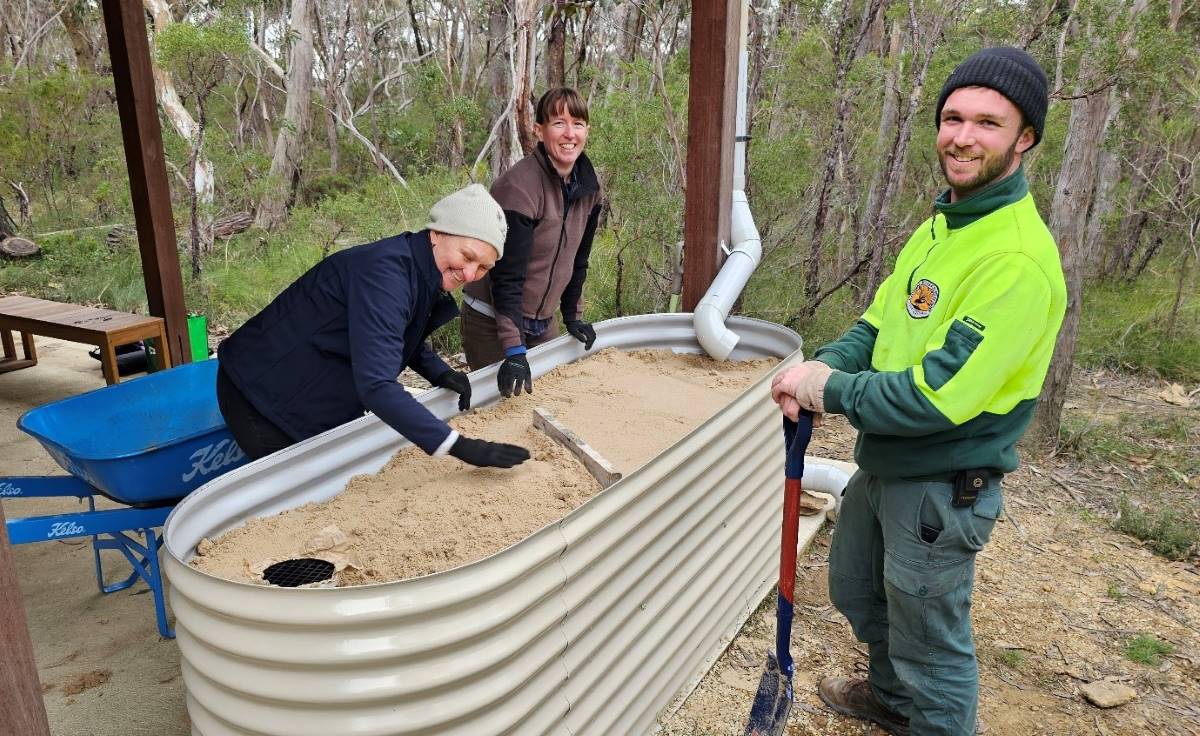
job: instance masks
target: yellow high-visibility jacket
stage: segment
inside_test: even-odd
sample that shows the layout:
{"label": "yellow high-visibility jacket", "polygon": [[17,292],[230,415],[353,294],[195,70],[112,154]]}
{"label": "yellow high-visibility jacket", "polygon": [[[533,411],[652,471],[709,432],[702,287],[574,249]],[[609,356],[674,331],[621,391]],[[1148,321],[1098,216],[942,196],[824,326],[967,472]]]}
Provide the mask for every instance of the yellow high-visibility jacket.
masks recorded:
{"label": "yellow high-visibility jacket", "polygon": [[814,357],[834,368],[823,393],[826,411],[844,414],[860,433],[854,456],[861,469],[885,477],[916,477],[942,475],[969,468],[989,468],[1008,473],[1019,465],[1015,445],[1032,418],[1064,316],[1067,295],[1058,248],[1035,206],[1021,168],[1015,173],[967,199],[950,205],[945,193],[935,203],[935,214],[916,230],[898,256],[894,271],[881,285],[870,307],[845,335],[815,352]]}

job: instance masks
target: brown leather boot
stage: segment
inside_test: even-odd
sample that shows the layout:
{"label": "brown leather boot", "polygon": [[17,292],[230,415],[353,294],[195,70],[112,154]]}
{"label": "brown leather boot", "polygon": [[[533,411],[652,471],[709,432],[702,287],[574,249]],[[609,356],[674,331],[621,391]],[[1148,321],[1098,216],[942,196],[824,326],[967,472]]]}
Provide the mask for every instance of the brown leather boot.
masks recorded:
{"label": "brown leather boot", "polygon": [[879,701],[866,679],[838,677],[823,677],[818,686],[818,693],[823,702],[835,711],[841,714],[873,722],[894,736],[909,736],[909,719],[894,711]]}

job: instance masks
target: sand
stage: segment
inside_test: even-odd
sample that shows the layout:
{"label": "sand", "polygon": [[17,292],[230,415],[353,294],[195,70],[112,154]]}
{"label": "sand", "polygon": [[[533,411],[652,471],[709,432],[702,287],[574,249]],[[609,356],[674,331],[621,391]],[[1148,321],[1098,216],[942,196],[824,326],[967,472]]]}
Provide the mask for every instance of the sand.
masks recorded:
{"label": "sand", "polygon": [[635,470],[718,411],[777,363],[773,358],[729,364],[663,350],[623,352],[609,348],[581,361],[558,368],[535,382],[534,394],[514,397],[452,419],[451,425],[465,436],[519,444],[530,449],[532,459],[513,469],[477,469],[450,457],[430,458],[414,447],[399,451],[378,474],[353,477],[343,492],[329,502],[308,504],[271,517],[254,519],[216,539],[202,542],[192,563],[198,569],[230,580],[263,584],[262,570],[276,561],[297,557],[317,557],[335,563],[337,586],[390,582],[447,570],[498,552],[562,517],[599,492],[600,485],[574,456],[531,425],[535,406],[547,410],[624,474]]}

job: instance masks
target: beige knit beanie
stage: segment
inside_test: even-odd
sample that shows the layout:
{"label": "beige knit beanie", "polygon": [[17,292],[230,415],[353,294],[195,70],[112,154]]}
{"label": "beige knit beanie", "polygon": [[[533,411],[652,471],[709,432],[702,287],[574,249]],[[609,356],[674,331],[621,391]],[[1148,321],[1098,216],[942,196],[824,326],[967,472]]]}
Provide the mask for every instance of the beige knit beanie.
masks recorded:
{"label": "beige knit beanie", "polygon": [[427,229],[449,234],[476,238],[493,246],[498,254],[498,258],[503,256],[505,239],[507,234],[507,223],[503,210],[482,185],[472,184],[439,200],[430,210],[430,222],[426,225]]}

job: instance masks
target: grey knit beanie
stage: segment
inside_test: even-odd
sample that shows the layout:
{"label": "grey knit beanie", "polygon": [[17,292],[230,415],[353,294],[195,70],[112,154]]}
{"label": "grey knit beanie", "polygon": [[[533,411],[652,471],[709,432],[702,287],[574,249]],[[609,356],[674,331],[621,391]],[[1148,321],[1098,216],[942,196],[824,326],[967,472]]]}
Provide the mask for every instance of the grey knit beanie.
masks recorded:
{"label": "grey knit beanie", "polygon": [[482,185],[472,184],[439,200],[430,210],[430,221],[425,228],[443,233],[479,239],[493,246],[498,254],[498,258],[503,256],[507,229],[507,223],[503,210]]}
{"label": "grey knit beanie", "polygon": [[1048,81],[1045,73],[1035,59],[1022,49],[1011,47],[995,47],[981,50],[959,64],[946,80],[937,102],[935,114],[935,126],[940,128],[941,115],[945,102],[952,92],[962,87],[979,86],[990,88],[1004,95],[1023,112],[1026,123],[1034,128],[1035,134],[1034,146],[1041,140],[1048,106]]}

